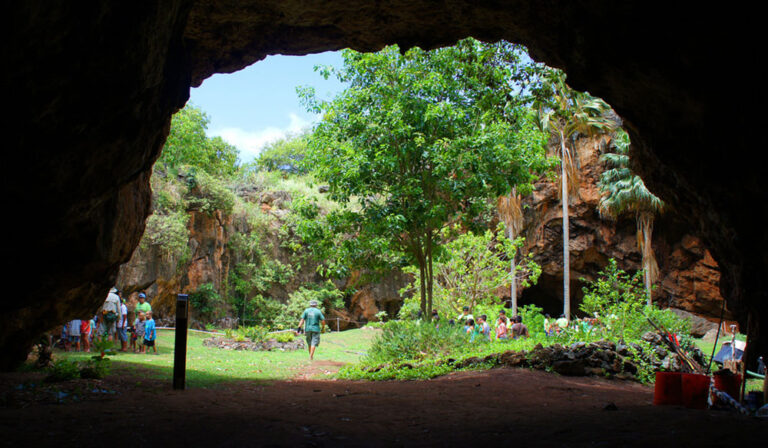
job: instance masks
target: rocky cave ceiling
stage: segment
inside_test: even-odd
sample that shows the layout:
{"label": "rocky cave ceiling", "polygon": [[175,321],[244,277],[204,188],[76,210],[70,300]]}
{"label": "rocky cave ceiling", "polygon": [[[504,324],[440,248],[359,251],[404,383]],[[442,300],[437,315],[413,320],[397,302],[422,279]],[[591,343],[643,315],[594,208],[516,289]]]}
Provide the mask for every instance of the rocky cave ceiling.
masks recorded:
{"label": "rocky cave ceiling", "polygon": [[567,70],[570,85],[605,98],[625,120],[632,136],[634,164],[649,186],[689,222],[693,232],[702,237],[723,269],[722,291],[731,310],[746,324],[749,310],[762,352],[768,341],[767,282],[768,238],[763,228],[767,190],[758,160],[751,161],[760,146],[757,104],[761,102],[759,14],[734,7],[630,1],[394,1],[320,2],[305,0],[180,0],[159,2],[16,2],[5,6],[2,87],[7,94],[5,195],[10,244],[12,288],[2,299],[0,368],[17,364],[38,334],[72,315],[95,309],[139,240],[150,208],[149,173],[167,134],[171,114],[186,103],[190,88],[214,73],[235,71],[273,54],[303,54],[350,47],[359,50],[376,50],[385,45],[436,47],[470,35],[485,40],[505,39],[526,45],[534,58]]}

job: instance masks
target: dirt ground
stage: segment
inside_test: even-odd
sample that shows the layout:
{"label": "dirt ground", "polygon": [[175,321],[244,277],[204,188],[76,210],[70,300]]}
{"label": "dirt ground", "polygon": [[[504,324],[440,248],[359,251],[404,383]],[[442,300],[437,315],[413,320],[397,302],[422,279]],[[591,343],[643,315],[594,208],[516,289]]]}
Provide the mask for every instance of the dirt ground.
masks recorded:
{"label": "dirt ground", "polygon": [[217,446],[228,447],[255,446],[468,446],[483,443],[502,443],[526,447],[550,446],[640,446],[644,447],[767,446],[768,422],[723,411],[704,411],[652,406],[652,389],[639,384],[595,378],[572,378],[522,369],[497,369],[488,371],[457,373],[430,381],[388,382],[317,381],[301,379],[268,383],[245,382],[227,383],[220,388],[173,391],[168,383],[153,380],[137,381],[136,375],[114,375],[103,381],[80,380],[55,386],[65,392],[59,395],[28,385],[41,377],[19,373],[0,375],[0,444],[11,446]]}

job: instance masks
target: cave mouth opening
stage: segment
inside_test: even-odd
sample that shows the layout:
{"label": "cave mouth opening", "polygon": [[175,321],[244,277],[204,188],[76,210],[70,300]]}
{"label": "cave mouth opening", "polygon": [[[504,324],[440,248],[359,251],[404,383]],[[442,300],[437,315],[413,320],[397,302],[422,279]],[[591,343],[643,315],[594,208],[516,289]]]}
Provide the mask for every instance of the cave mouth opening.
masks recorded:
{"label": "cave mouth opening", "polygon": [[[535,305],[543,309],[542,313],[547,314],[552,317],[557,317],[563,314],[563,279],[562,274],[556,275],[542,273],[538,280],[537,284],[529,287],[522,291],[518,301],[518,307],[529,305]],[[583,314],[578,310],[583,298],[583,288],[587,284],[583,281],[572,277],[570,281],[571,307],[571,315],[575,317]]]}

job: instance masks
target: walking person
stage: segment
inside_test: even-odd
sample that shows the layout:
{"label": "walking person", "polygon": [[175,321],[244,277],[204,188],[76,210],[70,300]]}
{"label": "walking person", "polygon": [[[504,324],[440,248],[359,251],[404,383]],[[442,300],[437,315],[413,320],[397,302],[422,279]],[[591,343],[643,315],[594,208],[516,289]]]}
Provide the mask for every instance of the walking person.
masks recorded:
{"label": "walking person", "polygon": [[320,342],[320,337],[321,329],[326,325],[325,318],[322,312],[317,307],[319,303],[315,300],[310,300],[308,309],[305,309],[301,317],[298,327],[297,332],[301,331],[303,327],[310,357],[310,360],[313,360],[315,351]]}

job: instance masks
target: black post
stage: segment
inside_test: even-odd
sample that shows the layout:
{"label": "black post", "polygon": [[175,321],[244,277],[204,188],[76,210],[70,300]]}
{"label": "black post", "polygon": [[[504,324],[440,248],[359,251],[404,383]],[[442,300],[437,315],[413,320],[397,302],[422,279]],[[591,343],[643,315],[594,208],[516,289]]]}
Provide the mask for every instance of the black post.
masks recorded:
{"label": "black post", "polygon": [[173,380],[173,389],[180,390],[185,390],[185,384],[186,357],[188,325],[188,295],[184,294],[177,294],[176,311],[175,342],[174,357]]}

